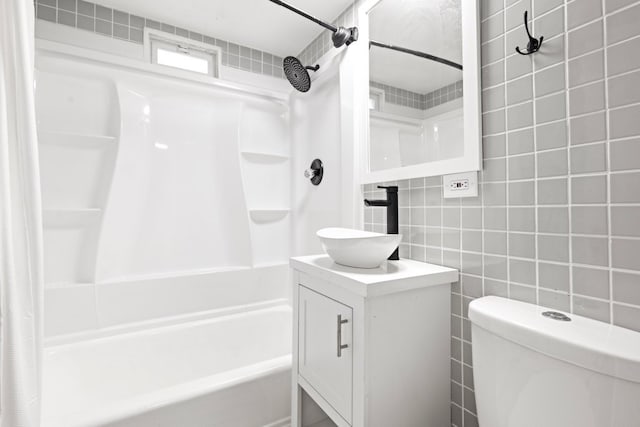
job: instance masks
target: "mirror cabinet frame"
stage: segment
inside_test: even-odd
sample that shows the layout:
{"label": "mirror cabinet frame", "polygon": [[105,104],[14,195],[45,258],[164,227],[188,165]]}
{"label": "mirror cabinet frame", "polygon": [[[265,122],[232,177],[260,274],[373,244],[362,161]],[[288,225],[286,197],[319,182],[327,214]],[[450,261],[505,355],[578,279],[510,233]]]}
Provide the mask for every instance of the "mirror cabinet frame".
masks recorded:
{"label": "mirror cabinet frame", "polygon": [[470,171],[480,171],[482,167],[482,126],[480,40],[480,22],[479,5],[477,0],[461,0],[462,14],[463,101],[464,129],[464,156],[456,158],[435,161],[384,170],[370,171],[369,164],[370,121],[369,114],[369,48],[370,35],[368,14],[380,0],[362,0],[356,10],[361,39],[357,43],[359,52],[358,67],[354,67],[355,79],[360,90],[355,93],[355,110],[361,113],[356,122],[359,128],[357,142],[360,154],[360,184],[387,182],[422,177],[437,176]]}

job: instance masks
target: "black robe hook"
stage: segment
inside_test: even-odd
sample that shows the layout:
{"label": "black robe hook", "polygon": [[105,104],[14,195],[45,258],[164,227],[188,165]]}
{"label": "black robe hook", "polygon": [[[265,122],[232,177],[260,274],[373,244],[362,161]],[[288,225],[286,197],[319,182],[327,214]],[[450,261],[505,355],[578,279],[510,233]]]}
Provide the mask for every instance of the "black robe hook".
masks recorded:
{"label": "black robe hook", "polygon": [[538,51],[542,44],[544,36],[542,36],[538,39],[534,38],[531,34],[528,27],[528,18],[527,20],[528,13],[526,10],[524,13],[524,23],[525,27],[529,40],[527,45],[527,49],[525,52],[521,51],[519,47],[515,48],[516,52],[522,55],[529,55]]}

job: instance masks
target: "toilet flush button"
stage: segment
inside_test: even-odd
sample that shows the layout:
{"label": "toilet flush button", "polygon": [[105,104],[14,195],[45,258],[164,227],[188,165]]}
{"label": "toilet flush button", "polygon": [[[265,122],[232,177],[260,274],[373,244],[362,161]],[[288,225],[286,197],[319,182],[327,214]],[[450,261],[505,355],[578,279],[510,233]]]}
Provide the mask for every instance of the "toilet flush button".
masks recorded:
{"label": "toilet flush button", "polygon": [[554,320],[565,321],[571,321],[571,318],[562,313],[553,311],[547,311],[542,313],[543,316],[548,317]]}

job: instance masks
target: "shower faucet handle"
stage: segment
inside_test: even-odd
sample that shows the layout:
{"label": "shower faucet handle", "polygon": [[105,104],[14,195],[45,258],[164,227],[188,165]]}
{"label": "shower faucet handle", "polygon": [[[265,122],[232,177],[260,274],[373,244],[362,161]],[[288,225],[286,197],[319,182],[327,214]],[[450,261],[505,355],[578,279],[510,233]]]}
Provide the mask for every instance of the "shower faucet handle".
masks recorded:
{"label": "shower faucet handle", "polygon": [[304,171],[304,176],[308,179],[310,179],[311,183],[316,186],[322,182],[324,170],[323,164],[320,159],[314,159],[309,168]]}

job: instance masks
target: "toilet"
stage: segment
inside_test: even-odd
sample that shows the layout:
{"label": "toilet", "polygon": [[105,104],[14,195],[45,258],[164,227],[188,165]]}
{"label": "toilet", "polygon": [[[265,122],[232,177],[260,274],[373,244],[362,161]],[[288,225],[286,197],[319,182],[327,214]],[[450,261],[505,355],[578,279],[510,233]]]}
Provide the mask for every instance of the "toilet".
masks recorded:
{"label": "toilet", "polygon": [[626,427],[640,426],[640,333],[576,315],[557,312],[547,308],[498,297],[491,296],[474,300],[469,307],[469,316],[472,326],[474,384],[479,427]]}

